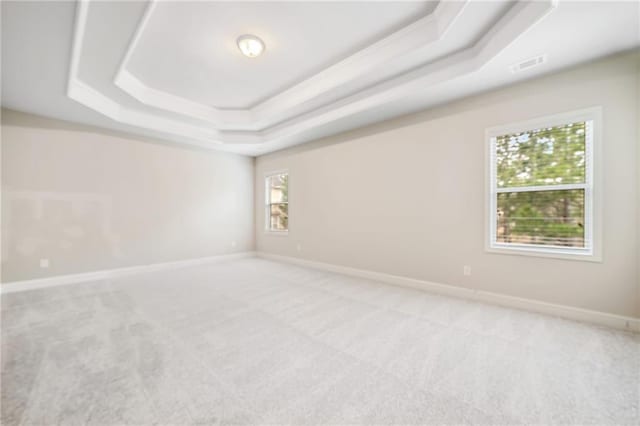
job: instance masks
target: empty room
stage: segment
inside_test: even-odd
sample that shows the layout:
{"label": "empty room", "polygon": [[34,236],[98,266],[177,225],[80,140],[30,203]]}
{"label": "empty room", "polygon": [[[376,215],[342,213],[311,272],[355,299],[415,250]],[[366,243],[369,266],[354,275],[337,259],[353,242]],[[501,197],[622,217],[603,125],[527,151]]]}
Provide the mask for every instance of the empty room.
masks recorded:
{"label": "empty room", "polygon": [[10,425],[640,425],[640,1],[160,1],[2,1],[1,6],[1,336],[0,423]]}

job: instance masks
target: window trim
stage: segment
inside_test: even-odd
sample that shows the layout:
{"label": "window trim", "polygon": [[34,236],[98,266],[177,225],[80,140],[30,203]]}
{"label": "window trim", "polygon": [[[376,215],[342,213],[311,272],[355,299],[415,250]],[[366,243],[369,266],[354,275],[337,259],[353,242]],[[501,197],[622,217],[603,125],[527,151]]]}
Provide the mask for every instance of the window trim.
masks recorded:
{"label": "window trim", "polygon": [[[602,262],[602,145],[602,107],[598,106],[540,117],[514,123],[487,128],[485,132],[485,205],[485,252],[497,254],[520,255],[598,262]],[[517,133],[543,127],[552,127],[580,121],[592,122],[591,137],[586,139],[586,148],[587,166],[585,172],[585,183],[573,184],[524,187],[529,191],[537,189],[547,190],[578,189],[585,189],[585,241],[590,242],[590,248],[577,248],[538,246],[526,244],[500,243],[495,240],[496,228],[497,194],[501,192],[515,192],[520,189],[511,188],[506,191],[496,186],[495,138],[504,134]]]}
{"label": "window trim", "polygon": [[[265,193],[264,198],[264,231],[266,234],[278,236],[287,236],[290,228],[290,217],[288,223],[287,230],[275,230],[270,227],[270,204],[269,178],[278,175],[287,174],[288,178],[288,190],[289,190],[286,204],[290,207],[291,178],[288,169],[283,169],[279,170],[276,170],[265,173],[263,177],[263,185]],[[287,211],[290,215],[290,210]]]}

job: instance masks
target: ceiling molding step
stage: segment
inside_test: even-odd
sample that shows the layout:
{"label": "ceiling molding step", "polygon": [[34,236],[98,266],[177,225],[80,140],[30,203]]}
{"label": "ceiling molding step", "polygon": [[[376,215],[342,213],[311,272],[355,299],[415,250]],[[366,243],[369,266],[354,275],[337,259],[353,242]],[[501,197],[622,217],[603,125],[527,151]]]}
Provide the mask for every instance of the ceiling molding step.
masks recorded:
{"label": "ceiling molding step", "polygon": [[[339,119],[377,107],[401,98],[418,89],[455,79],[478,70],[552,11],[557,6],[554,0],[515,3],[486,33],[481,35],[473,45],[394,76],[369,87],[302,113],[299,108],[302,103],[338,86],[345,84],[397,57],[440,40],[449,32],[468,2],[440,2],[432,13],[283,92],[249,109],[217,109],[149,87],[127,70],[127,64],[134,52],[155,7],[155,0],[148,5],[124,54],[113,83],[143,104],[140,108],[122,105],[79,79],[88,11],[91,3],[87,0],[80,0],[77,4],[67,92],[68,97],[116,121],[135,126],[192,140],[194,145],[232,151],[243,149],[254,154],[264,150],[265,145],[276,145],[284,139]],[[148,105],[177,115],[171,119],[153,112]],[[287,119],[274,122],[273,118],[287,111],[292,111]],[[180,116],[201,119],[202,124],[185,121]]]}
{"label": "ceiling molding step", "polygon": [[296,110],[303,103],[339,86],[343,85],[402,55],[427,46],[440,40],[465,8],[469,0],[453,2],[440,2],[434,11],[409,25],[357,52],[320,72],[256,105],[243,109],[229,109],[212,107],[177,96],[147,85],[127,69],[128,64],[138,45],[155,7],[157,0],[152,0],[146,9],[122,60],[114,81],[115,85],[145,105],[161,109],[204,121],[221,130],[247,130],[258,131],[275,124],[277,120],[283,121],[278,116],[289,111],[289,115],[299,114]]}

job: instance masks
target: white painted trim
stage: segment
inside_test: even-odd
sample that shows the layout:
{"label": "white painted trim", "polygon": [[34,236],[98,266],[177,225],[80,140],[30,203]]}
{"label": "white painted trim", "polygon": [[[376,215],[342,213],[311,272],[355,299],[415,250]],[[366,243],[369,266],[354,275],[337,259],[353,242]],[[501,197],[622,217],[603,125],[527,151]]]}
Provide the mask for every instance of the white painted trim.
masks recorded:
{"label": "white painted trim", "polygon": [[62,275],[44,278],[3,283],[0,287],[0,293],[4,294],[38,289],[71,284],[91,282],[99,280],[111,279],[126,276],[157,271],[177,269],[187,267],[233,260],[247,258],[256,256],[255,252],[252,251],[222,255],[168,262],[151,264],[97,271],[76,274]]}
{"label": "white painted trim", "polygon": [[288,111],[294,110],[288,115],[300,113],[300,106],[311,99],[334,88],[354,80],[371,71],[373,67],[381,65],[407,53],[440,41],[465,9],[469,0],[450,2],[440,2],[433,12],[424,16],[405,27],[321,71],[301,82],[257,104],[240,109],[231,109],[217,108],[174,95],[149,86],[132,74],[127,68],[130,61],[148,24],[157,0],[151,0],[144,13],[128,46],[113,83],[145,105],[174,112],[185,116],[202,120],[221,130],[247,130],[260,131],[282,120],[282,115]]}
{"label": "white painted trim", "polygon": [[[118,122],[138,126],[140,122],[146,123],[144,127],[177,136],[188,135],[193,140],[195,145],[210,148],[215,145],[221,146],[224,142],[220,141],[220,132],[215,130],[193,125],[182,121],[168,119],[154,114],[125,107],[110,98],[79,79],[75,78],[70,80],[67,93],[68,97]],[[255,135],[247,135],[244,142],[249,143],[261,142],[261,138],[255,139]]]}
{"label": "white painted trim", "polygon": [[556,191],[567,190],[581,189],[586,190],[589,185],[585,183],[579,183],[577,184],[570,184],[548,185],[531,186],[511,187],[501,187],[495,188],[495,193],[503,193],[526,192]]}
{"label": "white painted trim", "polygon": [[[376,107],[414,93],[417,87],[422,88],[436,84],[477,71],[542,19],[555,9],[557,3],[553,0],[530,2],[518,2],[486,33],[474,44],[449,56],[424,64],[404,73],[399,74],[381,83],[302,113],[298,104],[290,108],[296,116],[280,117],[278,123],[262,130],[253,130],[260,121],[258,118],[244,130],[228,130],[227,126],[215,128],[205,123],[196,125],[178,118],[168,119],[151,111],[123,106],[79,79],[77,71],[81,63],[82,40],[85,34],[86,19],[90,1],[78,0],[69,79],[68,97],[116,121],[135,126],[188,139],[190,143],[209,148],[252,155],[258,155],[290,145],[293,136],[317,127]],[[432,19],[456,20],[455,6],[442,6]],[[226,114],[237,114],[240,110],[226,110]],[[441,37],[450,32],[445,28],[441,28]],[[140,99],[142,92],[136,91],[135,97]],[[234,115],[234,120],[243,118]],[[442,2],[448,5],[456,2]],[[136,79],[128,79],[130,84]],[[277,96],[273,98],[285,102]],[[325,83],[327,79],[319,79]]]}
{"label": "white painted trim", "polygon": [[265,235],[268,236],[283,237],[287,237],[289,234],[288,230],[281,231],[265,229],[264,232]]}
{"label": "white painted trim", "polygon": [[[493,126],[485,130],[485,251],[489,253],[511,255],[520,255],[595,262],[602,262],[603,243],[602,232],[602,156],[603,114],[601,105],[588,108],[548,115],[504,125]],[[496,138],[501,135],[510,134],[540,128],[557,126],[583,121],[594,128],[587,132],[585,140],[586,174],[584,183],[560,185],[496,188],[496,162],[494,157]],[[567,189],[585,189],[585,248],[572,248],[521,244],[501,243],[495,242],[496,228],[496,194],[503,192],[518,192],[552,190],[564,190]]]}
{"label": "white painted trim", "polygon": [[416,279],[309,260],[260,252],[244,252],[239,253],[144,265],[45,278],[4,283],[0,286],[0,293],[5,294],[79,283],[85,283],[144,273],[188,267],[233,260],[255,257],[338,273],[350,276],[378,281],[397,286],[407,287],[448,296],[479,301],[511,308],[526,310],[599,325],[640,333],[640,318],[623,316],[529,299],[521,298]]}
{"label": "white painted trim", "polygon": [[506,307],[535,312],[577,321],[585,322],[633,332],[640,333],[640,318],[624,316],[563,305],[544,302],[536,300],[516,297],[496,293],[460,287],[389,274],[297,258],[271,254],[263,252],[257,252],[258,257],[270,260],[294,264],[306,267],[333,272],[355,277],[369,279],[403,287],[407,287],[454,297],[468,299]]}
{"label": "white painted trim", "polygon": [[79,71],[80,61],[86,26],[88,10],[88,4],[83,1],[79,1],[75,8],[74,29],[72,44],[72,49],[70,59],[69,70],[67,82],[67,91],[69,92],[74,82],[78,77]]}
{"label": "white painted trim", "polygon": [[[224,146],[218,131],[201,126],[196,126],[180,121],[168,119],[155,114],[136,110],[125,107],[81,80],[79,76],[83,46],[90,4],[90,0],[79,0],[76,6],[74,31],[67,86],[67,97],[118,122],[162,132],[178,136],[188,135],[191,140],[189,144],[210,149],[214,148],[234,152],[238,151],[232,146]],[[253,134],[243,136],[243,143],[249,143],[263,142],[260,136]]]}
{"label": "white painted trim", "polygon": [[291,181],[290,174],[288,169],[280,169],[278,170],[270,171],[264,173],[263,182],[264,192],[264,225],[263,227],[265,234],[269,235],[284,236],[288,236],[290,225],[290,221],[288,218],[288,226],[286,230],[274,230],[270,229],[271,216],[270,209],[270,190],[268,180],[271,177],[284,174],[287,175],[288,194],[286,203],[289,207],[288,212],[290,218],[290,201],[289,201],[291,193]]}

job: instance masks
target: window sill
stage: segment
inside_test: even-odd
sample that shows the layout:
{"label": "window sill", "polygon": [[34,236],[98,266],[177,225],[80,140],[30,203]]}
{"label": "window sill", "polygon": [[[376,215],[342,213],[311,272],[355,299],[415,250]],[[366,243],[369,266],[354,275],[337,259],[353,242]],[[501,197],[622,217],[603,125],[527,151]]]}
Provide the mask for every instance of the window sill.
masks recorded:
{"label": "window sill", "polygon": [[527,246],[515,246],[508,245],[504,246],[490,246],[485,248],[485,252],[492,254],[527,256],[548,258],[562,260],[582,261],[591,262],[602,262],[602,255],[592,252],[584,251],[549,248],[542,248]]}
{"label": "window sill", "polygon": [[265,230],[264,232],[266,235],[277,236],[288,236],[288,230],[284,231],[269,230]]}

